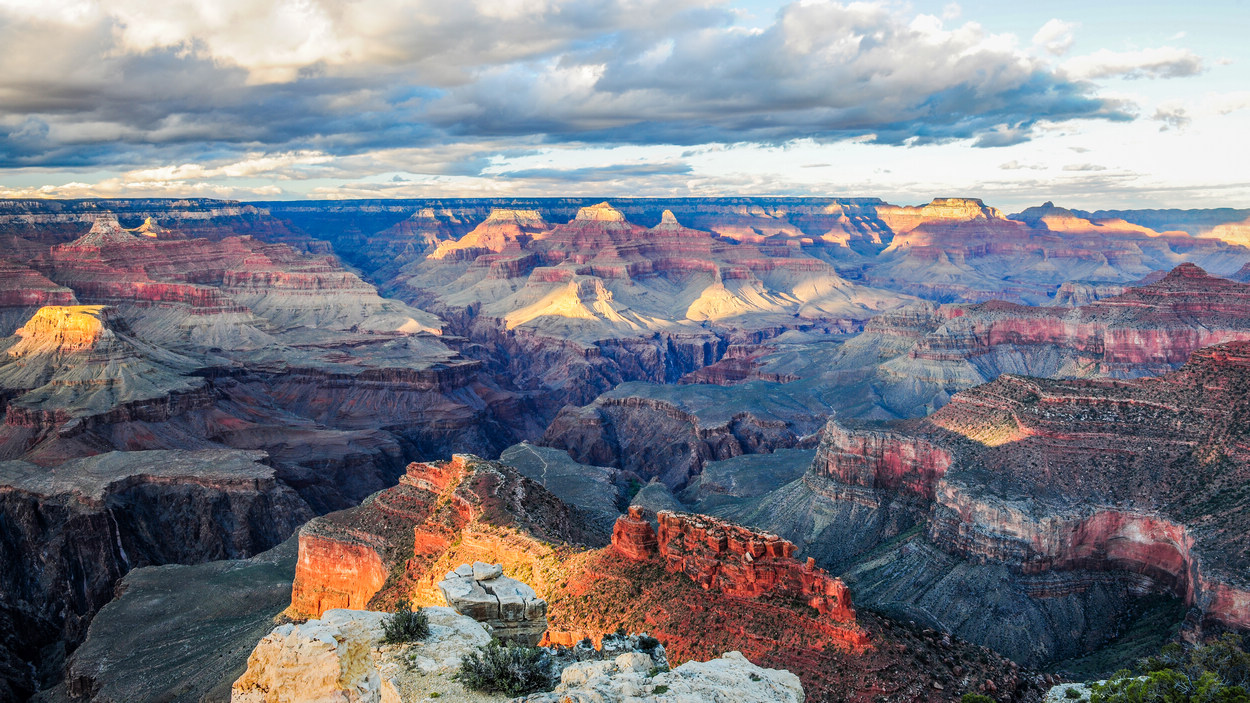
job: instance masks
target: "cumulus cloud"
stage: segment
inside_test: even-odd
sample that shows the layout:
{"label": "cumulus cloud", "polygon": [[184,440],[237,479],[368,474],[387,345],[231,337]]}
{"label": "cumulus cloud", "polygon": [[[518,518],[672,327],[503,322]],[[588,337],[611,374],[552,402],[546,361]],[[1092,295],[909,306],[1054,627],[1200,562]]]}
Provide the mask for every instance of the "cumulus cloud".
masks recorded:
{"label": "cumulus cloud", "polygon": [[1141,50],[1117,52],[1104,49],[1085,56],[1073,58],[1063,63],[1063,70],[1069,76],[1076,79],[1093,79],[1117,77],[1133,79],[1148,78],[1173,78],[1193,76],[1202,72],[1204,68],[1202,59],[1188,49],[1169,47],[1161,47]]}
{"label": "cumulus cloud", "polygon": [[[958,8],[948,7],[945,16],[906,16],[893,5],[812,0],[788,5],[765,28],[745,30],[714,0],[466,0],[452,4],[436,0],[166,0],[50,0],[52,5],[0,0],[0,166],[144,168],[156,164],[244,163],[255,155],[321,154],[339,160],[382,150],[567,143],[689,145],[855,140],[914,145],[970,138],[979,146],[1005,146],[1029,140],[1039,124],[1079,119],[1128,119],[1127,111],[1078,79],[1112,69],[1067,64],[1060,72],[1018,47],[1013,36],[990,34],[973,21],[947,28]],[[466,171],[482,171],[487,153],[461,149]],[[329,163],[290,164],[281,172],[302,178]],[[1184,69],[1138,61],[1136,71],[1165,75]],[[1046,45],[1065,41],[1052,31]]]}
{"label": "cumulus cloud", "polygon": [[1032,40],[1033,44],[1053,55],[1059,56],[1065,54],[1071,47],[1075,40],[1074,31],[1077,26],[1075,23],[1067,22],[1057,19],[1051,19],[1042,26],[1034,36]]}

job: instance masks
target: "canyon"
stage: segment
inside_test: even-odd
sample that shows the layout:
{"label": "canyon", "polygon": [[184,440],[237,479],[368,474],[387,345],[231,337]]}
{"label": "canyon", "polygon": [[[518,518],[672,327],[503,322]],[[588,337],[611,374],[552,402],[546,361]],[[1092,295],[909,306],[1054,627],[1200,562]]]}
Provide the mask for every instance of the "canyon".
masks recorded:
{"label": "canyon", "polygon": [[1241,527],[1246,491],[1245,399],[1250,342],[1230,342],[1201,349],[1179,370],[1158,377],[1126,380],[1053,380],[1009,375],[955,395],[947,406],[925,418],[878,426],[830,420],[807,474],[752,503],[713,512],[776,532],[795,541],[875,606],[959,634],[1028,664],[1073,657],[1092,644],[1109,638],[1135,598],[1163,592],[1185,603],[1197,627],[1244,629],[1249,613]]}
{"label": "canyon", "polygon": [[[130,686],[114,654],[127,619],[174,581],[229,578],[239,594],[266,593],[242,624],[180,613],[200,633],[179,641],[204,653],[230,633],[231,658],[261,629],[284,577],[293,581],[286,617],[316,617],[333,608],[389,609],[404,595],[434,603],[440,578],[459,563],[496,562],[549,603],[550,642],[597,641],[620,625],[656,633],[680,660],[708,660],[730,651],[796,672],[814,700],[949,700],[955,692],[991,690],[1024,701],[1041,685],[1034,671],[1112,644],[1143,598],[1168,596],[1190,609],[1185,632],[1249,628],[1238,535],[1219,527],[1242,517],[1239,377],[1250,328],[1246,210],[1074,212],[1048,203],[1010,216],[974,198],[940,198],[912,208],[870,198],[482,199],[243,203],[207,200],[0,200],[0,538],[6,563],[25,565],[0,585],[0,620],[13,635],[0,644],[0,698],[107,699]],[[295,534],[288,576],[263,556]],[[161,672],[159,627],[134,655]],[[229,661],[192,685],[217,697]],[[692,621],[717,635],[690,638]]]}

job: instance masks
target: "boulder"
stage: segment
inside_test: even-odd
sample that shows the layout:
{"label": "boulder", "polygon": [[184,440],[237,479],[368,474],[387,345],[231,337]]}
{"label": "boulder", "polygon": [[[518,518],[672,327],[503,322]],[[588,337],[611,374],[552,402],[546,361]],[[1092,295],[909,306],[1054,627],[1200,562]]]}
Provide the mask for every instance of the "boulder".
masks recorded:
{"label": "boulder", "polygon": [[709,703],[803,703],[805,696],[798,677],[788,671],[762,668],[753,664],[740,653],[733,651],[708,662],[689,662],[673,670],[653,675],[653,660],[642,652],[629,652],[610,660],[586,662],[572,665],[563,670],[560,683],[553,692],[537,694],[521,699],[525,703],[613,703],[638,700],[657,701],[705,701]]}
{"label": "boulder", "polygon": [[547,629],[547,605],[529,585],[502,575],[502,565],[477,562],[472,565],[465,564],[450,572],[438,584],[448,605],[457,612],[487,625],[497,639],[533,646],[537,645]]}

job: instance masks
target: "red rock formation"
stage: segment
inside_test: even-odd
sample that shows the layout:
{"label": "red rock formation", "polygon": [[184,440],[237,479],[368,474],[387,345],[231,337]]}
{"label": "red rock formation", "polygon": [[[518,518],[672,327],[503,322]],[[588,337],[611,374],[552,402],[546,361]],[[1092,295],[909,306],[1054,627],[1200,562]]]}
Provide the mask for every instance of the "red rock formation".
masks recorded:
{"label": "red rock formation", "polygon": [[[682,573],[704,588],[743,598],[758,598],[769,596],[796,598],[837,622],[853,624],[855,615],[846,586],[809,561],[802,565],[793,558],[795,545],[777,536],[734,525],[708,516],[660,511],[658,537],[637,507],[633,507],[628,515],[619,518],[613,533],[613,547],[628,559],[645,560],[658,553],[668,570]],[[864,646],[867,640],[851,631],[846,644],[856,647]]]}
{"label": "red rock formation", "polygon": [[[399,485],[383,491],[362,506],[317,518],[300,529],[300,551],[290,611],[302,617],[316,617],[341,603],[390,603],[409,596],[427,604],[443,604],[436,585],[448,571],[463,563],[478,561],[503,564],[508,574],[533,573],[537,562],[565,540],[596,541],[597,537],[581,524],[577,514],[536,483],[520,475],[512,467],[459,454],[448,462],[410,464]],[[543,593],[545,582],[528,577],[526,581]]]}
{"label": "red rock formation", "polygon": [[652,558],[659,551],[658,542],[655,531],[651,524],[646,520],[644,510],[638,506],[630,506],[628,513],[618,518],[614,524],[612,536],[612,546],[627,558],[635,560],[644,560]]}
{"label": "red rock formation", "polygon": [[[596,641],[621,626],[661,638],[673,662],[713,657],[734,649],[770,666],[784,665],[799,674],[813,700],[857,700],[886,692],[898,700],[946,700],[943,690],[979,690],[986,679],[1024,695],[1028,679],[1005,661],[934,633],[921,633],[866,615],[867,627],[857,621],[842,583],[812,565],[794,561],[790,543],[724,523],[666,514],[671,529],[661,541],[637,509],[617,522],[612,546],[596,550],[568,541],[580,541],[579,518],[542,489],[503,464],[460,455],[450,462],[411,465],[399,484],[360,506],[314,520],[301,531],[300,556],[290,613],[306,617],[337,604],[365,601],[382,608],[405,596],[420,604],[442,604],[435,583],[458,564],[478,560],[502,563],[505,574],[529,584],[548,604],[548,642],[569,645],[588,637]],[[670,557],[682,565],[665,567]]]}
{"label": "red rock formation", "polygon": [[[941,549],[975,560],[1007,564],[1026,574],[1075,570],[1136,572],[1201,609],[1205,617],[1228,626],[1250,627],[1250,584],[1244,578],[1248,566],[1245,536],[1250,525],[1250,446],[1243,441],[1250,409],[1250,342],[1234,342],[1200,349],[1181,370],[1159,378],[1128,381],[1059,381],[1008,376],[959,394],[944,409],[892,432],[847,429],[831,421],[813,470],[846,485],[902,490],[931,502],[928,538]],[[915,480],[897,482],[900,466],[903,474]]]}

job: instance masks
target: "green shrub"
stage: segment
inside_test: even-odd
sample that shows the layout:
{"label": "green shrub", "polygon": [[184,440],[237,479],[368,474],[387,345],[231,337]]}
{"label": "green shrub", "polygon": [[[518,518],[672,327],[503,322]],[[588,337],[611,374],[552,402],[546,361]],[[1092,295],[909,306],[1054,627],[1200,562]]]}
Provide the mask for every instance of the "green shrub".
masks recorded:
{"label": "green shrub", "polygon": [[501,693],[511,696],[519,696],[551,689],[550,662],[545,651],[540,648],[511,644],[503,644],[493,639],[486,646],[464,658],[457,679],[469,689],[493,693]]}
{"label": "green shrub", "polygon": [[1071,699],[1078,699],[1082,697],[1082,692],[1078,689],[1073,687],[1065,688],[1064,694],[1066,698]]}
{"label": "green shrub", "polygon": [[661,695],[668,692],[669,688],[667,685],[660,684],[655,686],[653,690],[653,694],[657,695]]}
{"label": "green shrub", "polygon": [[1176,644],[1166,645],[1159,655],[1148,657],[1139,662],[1137,675],[1123,669],[1103,684],[1094,686],[1090,703],[1250,703],[1250,655],[1243,651],[1241,637],[1229,634],[1207,645],[1186,648]]}
{"label": "green shrub", "polygon": [[645,635],[639,636],[638,646],[641,651],[648,652],[653,652],[660,644],[659,639]]}
{"label": "green shrub", "polygon": [[387,644],[398,644],[422,640],[429,635],[429,626],[428,617],[423,610],[413,611],[408,602],[404,600],[393,614],[387,617],[383,623],[384,633],[383,642]]}
{"label": "green shrub", "polygon": [[960,700],[960,703],[995,703],[994,699],[984,694],[970,693],[964,693]]}

